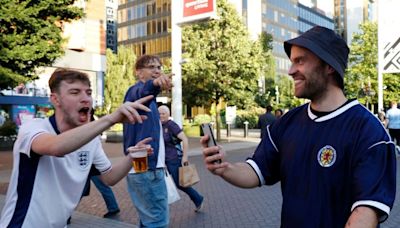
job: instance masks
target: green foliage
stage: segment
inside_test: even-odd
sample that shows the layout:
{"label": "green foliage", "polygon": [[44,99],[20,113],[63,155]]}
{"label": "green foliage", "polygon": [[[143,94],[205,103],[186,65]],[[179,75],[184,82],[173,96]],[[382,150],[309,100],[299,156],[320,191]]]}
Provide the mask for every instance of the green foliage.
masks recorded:
{"label": "green foliage", "polygon": [[304,99],[300,99],[294,96],[294,83],[290,76],[285,75],[281,75],[276,78],[276,83],[278,87],[279,93],[279,103],[274,103],[272,107],[284,109],[289,108],[289,109],[300,105],[303,103]]}
{"label": "green foliage", "polygon": [[208,123],[212,121],[212,120],[211,116],[210,116],[206,114],[200,114],[194,117],[193,125],[197,125],[198,126],[203,123]]}
{"label": "green foliage", "polygon": [[110,131],[121,132],[123,131],[123,125],[120,123],[116,123],[118,124],[114,124],[110,129]]}
{"label": "green foliage", "polygon": [[136,57],[132,49],[121,45],[118,49],[118,53],[114,54],[109,48],[106,52],[107,64],[107,68],[106,73],[104,79],[104,104],[99,114],[101,115],[108,114],[116,110],[123,102],[124,95],[128,88],[135,83],[134,64],[136,60]]}
{"label": "green foliage", "polygon": [[272,48],[272,42],[273,40],[271,35],[267,33],[263,32],[260,36],[256,44],[259,48],[257,49],[261,50],[261,62],[262,60],[260,75],[262,76],[260,80],[264,80],[264,85],[262,89],[256,95],[254,100],[256,104],[260,106],[265,108],[265,107],[274,103],[274,98],[276,101],[275,88],[276,85],[275,80],[276,76],[275,71],[275,61],[273,57],[271,52]]}
{"label": "green foliage", "polygon": [[0,88],[14,87],[21,82],[29,81],[38,78],[34,70],[38,67],[51,65],[54,61],[64,53],[62,46],[64,41],[62,37],[62,21],[68,22],[72,20],[81,18],[84,15],[82,9],[72,6],[75,0],[52,0],[32,1],[0,0],[0,73]]}
{"label": "green foliage", "polygon": [[185,125],[183,126],[183,130],[184,132],[187,137],[199,137],[200,135],[200,126],[196,125],[192,125],[188,124],[190,125]]}
{"label": "green foliage", "polygon": [[244,128],[244,122],[247,121],[249,122],[248,129],[257,128],[258,116],[264,113],[265,111],[261,108],[253,108],[249,110],[238,110],[237,112],[236,121],[235,123],[237,128]]}
{"label": "green foliage", "polygon": [[351,51],[349,57],[349,66],[345,78],[345,86],[347,95],[352,98],[359,98],[360,102],[365,103],[369,97],[361,90],[370,84],[372,89],[375,93],[375,96],[372,96],[372,103],[377,103],[377,77],[378,73],[377,70],[378,58],[377,35],[377,23],[366,22],[359,25],[361,32],[354,34],[350,49]]}
{"label": "green foliage", "polygon": [[400,87],[400,73],[396,73],[398,74],[383,74],[383,82],[385,89],[383,90],[384,106],[385,107],[390,107],[390,102],[393,101],[400,101],[400,93],[399,95]]}
{"label": "green foliage", "polygon": [[[378,59],[378,46],[377,23],[367,22],[360,24],[361,32],[354,35],[350,49],[351,51],[349,57],[349,68],[346,73],[345,82],[346,93],[349,97],[358,98],[361,103],[372,103],[376,105],[378,97],[378,84],[377,79],[378,73],[377,69]],[[384,107],[390,107],[390,100],[399,100],[400,82],[400,74],[383,74],[383,81],[384,89],[383,93]]]}
{"label": "green foliage", "polygon": [[262,67],[265,63],[262,46],[259,41],[252,42],[246,28],[234,7],[225,0],[221,0],[217,2],[217,9],[218,19],[213,20],[184,27],[182,33],[182,38],[183,58],[190,59],[188,63],[182,65],[182,88],[189,88],[182,95],[185,103],[191,106],[203,106],[209,109],[213,103],[216,107],[215,114],[215,119],[217,131],[217,140],[220,140],[220,127],[219,104],[223,101],[229,106],[235,105],[239,108],[247,108],[255,104],[254,99],[257,92],[257,82],[263,70]]}
{"label": "green foliage", "polygon": [[262,52],[255,43],[250,40],[248,33],[239,16],[234,8],[224,0],[217,2],[219,19],[187,26],[183,30],[183,48],[184,52],[183,57],[191,60],[182,66],[183,75],[182,80],[183,88],[192,88],[184,91],[183,96],[184,103],[194,106],[200,106],[211,107],[211,103],[219,103],[222,99],[230,105],[231,104],[241,107],[245,107],[252,103],[257,90],[257,80],[260,74],[260,67],[262,63],[260,53]]}
{"label": "green foliage", "polygon": [[6,120],[2,126],[0,126],[0,136],[10,136],[17,135],[17,125],[11,120]]}

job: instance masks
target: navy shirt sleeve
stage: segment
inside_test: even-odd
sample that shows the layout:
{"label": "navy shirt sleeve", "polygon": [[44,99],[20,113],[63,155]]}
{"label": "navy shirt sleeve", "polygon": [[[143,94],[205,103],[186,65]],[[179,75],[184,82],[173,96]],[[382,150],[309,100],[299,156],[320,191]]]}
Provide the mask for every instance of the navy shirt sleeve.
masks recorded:
{"label": "navy shirt sleeve", "polygon": [[266,133],[263,137],[259,145],[256,150],[251,159],[251,160],[255,162],[247,161],[253,168],[257,174],[259,178],[260,184],[272,185],[280,181],[280,155],[278,150],[273,140],[273,137],[271,133],[271,126],[266,127]]}

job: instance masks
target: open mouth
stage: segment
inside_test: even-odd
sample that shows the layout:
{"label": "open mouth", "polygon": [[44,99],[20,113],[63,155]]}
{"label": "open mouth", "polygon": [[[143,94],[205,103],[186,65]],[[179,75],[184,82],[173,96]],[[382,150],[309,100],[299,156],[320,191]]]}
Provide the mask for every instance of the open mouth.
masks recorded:
{"label": "open mouth", "polygon": [[82,108],[78,111],[79,113],[79,118],[80,122],[87,122],[89,120],[89,116],[90,108],[88,107],[84,107]]}

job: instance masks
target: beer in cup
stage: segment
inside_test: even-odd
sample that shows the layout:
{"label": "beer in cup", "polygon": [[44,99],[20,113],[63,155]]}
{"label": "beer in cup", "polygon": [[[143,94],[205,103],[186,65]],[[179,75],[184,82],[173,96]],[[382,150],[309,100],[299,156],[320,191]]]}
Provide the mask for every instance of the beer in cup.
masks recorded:
{"label": "beer in cup", "polygon": [[136,173],[146,172],[148,169],[148,148],[146,147],[130,147],[127,149],[132,159],[132,165]]}

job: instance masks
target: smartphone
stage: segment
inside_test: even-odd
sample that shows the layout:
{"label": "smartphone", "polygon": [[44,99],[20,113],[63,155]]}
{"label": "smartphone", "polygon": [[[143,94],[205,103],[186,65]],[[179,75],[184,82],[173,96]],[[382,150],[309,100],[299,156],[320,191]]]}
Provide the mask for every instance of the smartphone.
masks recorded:
{"label": "smartphone", "polygon": [[[208,135],[209,137],[208,143],[208,147],[218,146],[217,145],[217,144],[214,136],[212,127],[210,123],[205,123],[201,124],[201,127],[204,135]],[[221,160],[217,160],[216,163],[221,163]]]}

